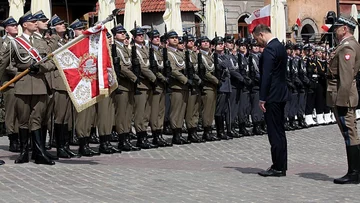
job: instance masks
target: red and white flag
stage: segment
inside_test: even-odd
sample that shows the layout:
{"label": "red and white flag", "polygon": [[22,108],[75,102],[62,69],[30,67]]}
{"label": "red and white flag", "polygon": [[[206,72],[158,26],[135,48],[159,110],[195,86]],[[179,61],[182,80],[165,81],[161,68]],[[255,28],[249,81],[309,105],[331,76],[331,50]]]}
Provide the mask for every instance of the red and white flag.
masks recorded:
{"label": "red and white flag", "polygon": [[270,26],[271,19],[270,14],[271,16],[271,6],[269,5],[266,6],[253,12],[250,17],[246,18],[245,21],[248,25],[249,32],[251,33],[257,24],[264,24],[268,26]]}
{"label": "red and white flag", "polygon": [[107,29],[102,25],[90,28],[82,33],[84,35],[73,40],[81,39],[59,52],[54,54],[53,59],[61,75],[74,106],[78,112],[83,110],[96,103],[108,95],[117,88],[117,80],[114,71],[106,35]]}
{"label": "red and white flag", "polygon": [[325,24],[320,27],[326,32],[328,32],[332,25],[333,24]]}
{"label": "red and white flag", "polygon": [[299,28],[301,25],[301,23],[300,14],[299,14],[296,20],[296,23]]}

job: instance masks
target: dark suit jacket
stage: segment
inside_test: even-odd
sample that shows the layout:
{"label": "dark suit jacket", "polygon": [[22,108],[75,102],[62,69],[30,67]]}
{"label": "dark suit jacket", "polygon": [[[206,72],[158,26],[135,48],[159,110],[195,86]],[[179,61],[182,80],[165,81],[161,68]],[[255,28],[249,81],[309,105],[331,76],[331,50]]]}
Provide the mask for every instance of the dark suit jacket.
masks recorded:
{"label": "dark suit jacket", "polygon": [[290,96],[288,88],[286,82],[286,74],[287,54],[284,45],[281,44],[277,38],[271,40],[264,50],[260,58],[260,101],[266,101],[266,103],[280,102],[284,102],[288,101]]}

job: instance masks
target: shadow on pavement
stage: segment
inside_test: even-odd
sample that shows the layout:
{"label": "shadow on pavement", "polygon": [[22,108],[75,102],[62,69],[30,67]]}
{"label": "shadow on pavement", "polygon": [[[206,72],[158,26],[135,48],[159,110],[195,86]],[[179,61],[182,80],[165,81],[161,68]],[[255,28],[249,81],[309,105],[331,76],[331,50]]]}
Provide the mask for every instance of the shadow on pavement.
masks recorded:
{"label": "shadow on pavement", "polygon": [[94,165],[98,165],[99,163],[95,161],[91,160],[82,160],[76,159],[78,160],[72,159],[70,159],[66,160],[63,159],[59,160],[54,162],[56,162],[66,164],[83,164]]}
{"label": "shadow on pavement", "polygon": [[322,181],[330,181],[332,182],[334,178],[328,176],[328,175],[320,173],[297,173],[299,174],[295,174],[298,175],[300,177],[308,179],[310,179]]}
{"label": "shadow on pavement", "polygon": [[17,152],[16,154],[14,153],[13,155],[9,155],[5,156],[7,155],[3,156],[0,156],[0,159],[4,159],[15,160],[19,155]]}
{"label": "shadow on pavement", "polygon": [[223,167],[225,168],[234,169],[244,174],[257,174],[258,172],[263,171],[263,169],[257,168],[245,167],[247,168],[237,167]]}

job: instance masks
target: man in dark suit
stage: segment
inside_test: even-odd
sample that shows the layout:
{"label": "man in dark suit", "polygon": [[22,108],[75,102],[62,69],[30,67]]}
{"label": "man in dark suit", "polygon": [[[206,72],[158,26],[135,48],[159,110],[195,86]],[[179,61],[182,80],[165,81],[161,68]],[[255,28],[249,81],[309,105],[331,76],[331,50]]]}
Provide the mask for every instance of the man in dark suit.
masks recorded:
{"label": "man in dark suit", "polygon": [[286,176],[287,164],[287,143],[284,125],[285,122],[284,117],[284,110],[286,101],[289,99],[289,91],[286,82],[286,72],[287,54],[285,48],[278,39],[273,36],[269,27],[261,24],[255,27],[252,33],[260,46],[265,47],[260,59],[260,99],[259,104],[260,108],[264,113],[266,123],[268,127],[268,136],[271,147],[272,165],[269,169],[259,172],[259,175],[264,176],[274,176],[278,177],[282,176]]}

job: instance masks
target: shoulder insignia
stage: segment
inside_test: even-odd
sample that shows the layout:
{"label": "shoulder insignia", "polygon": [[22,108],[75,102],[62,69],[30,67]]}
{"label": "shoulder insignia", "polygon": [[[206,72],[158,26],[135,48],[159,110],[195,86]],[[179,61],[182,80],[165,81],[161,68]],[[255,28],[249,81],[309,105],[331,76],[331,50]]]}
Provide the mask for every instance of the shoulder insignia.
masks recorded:
{"label": "shoulder insignia", "polygon": [[343,45],[348,45],[350,43],[347,41],[343,43],[345,44]]}
{"label": "shoulder insignia", "polygon": [[350,60],[351,57],[350,54],[345,54],[345,60],[348,60],[346,61]]}

